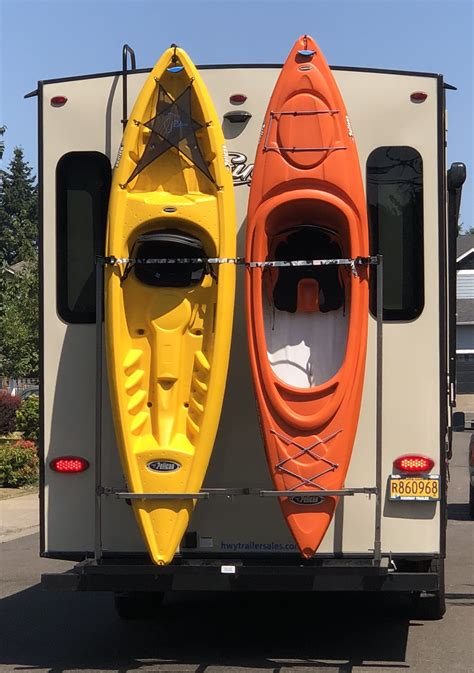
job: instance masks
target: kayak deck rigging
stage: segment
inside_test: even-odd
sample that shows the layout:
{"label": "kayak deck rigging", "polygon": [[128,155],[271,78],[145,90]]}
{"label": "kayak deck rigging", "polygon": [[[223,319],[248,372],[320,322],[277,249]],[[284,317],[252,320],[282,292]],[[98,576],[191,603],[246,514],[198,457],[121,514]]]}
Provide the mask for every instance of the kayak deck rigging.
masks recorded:
{"label": "kayak deck rigging", "polygon": [[269,144],[269,139],[271,135],[272,127],[273,123],[278,123],[280,117],[287,115],[293,117],[302,116],[325,115],[323,114],[335,115],[340,113],[340,110],[335,109],[319,110],[270,111],[269,115],[270,119],[266,133],[263,149],[264,152],[270,151],[301,152],[328,152],[342,150],[347,150],[347,146],[339,146],[299,147],[295,146],[287,147],[276,144]]}

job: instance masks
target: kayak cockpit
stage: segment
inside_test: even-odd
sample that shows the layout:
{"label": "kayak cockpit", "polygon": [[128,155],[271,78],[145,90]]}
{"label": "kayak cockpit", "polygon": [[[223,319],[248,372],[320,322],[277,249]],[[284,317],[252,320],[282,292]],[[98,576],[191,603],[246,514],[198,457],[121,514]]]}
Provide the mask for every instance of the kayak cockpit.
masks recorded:
{"label": "kayak cockpit", "polygon": [[[134,244],[135,256],[138,261],[134,268],[136,278],[143,284],[158,287],[187,287],[198,285],[202,280],[205,274],[210,272],[209,266],[206,261],[207,257],[202,241],[197,237],[178,229],[166,228],[141,235]],[[186,258],[190,262],[183,262]],[[174,264],[172,260],[177,260]]]}
{"label": "kayak cockpit", "polygon": [[[320,311],[324,313],[340,309],[345,304],[345,294],[339,267],[335,265],[319,266],[302,265],[294,267],[289,266],[278,267],[273,271],[274,280],[272,290],[273,303],[278,310],[291,313]],[[315,259],[338,259],[342,257],[341,245],[335,233],[317,225],[306,224],[283,232],[273,243],[275,261],[301,261]]]}
{"label": "kayak cockpit", "polygon": [[[282,381],[298,388],[312,388],[324,384],[334,376],[342,366],[346,352],[349,318],[350,294],[349,272],[346,268],[335,264],[315,266],[301,264],[296,266],[284,266],[270,267],[265,270],[263,279],[264,319],[268,358],[274,374]],[[347,233],[347,221],[340,211],[317,201],[295,201],[290,209],[285,205],[277,209],[267,220],[268,259],[282,262],[320,260],[335,260],[348,257]],[[289,215],[290,222],[284,220]]]}

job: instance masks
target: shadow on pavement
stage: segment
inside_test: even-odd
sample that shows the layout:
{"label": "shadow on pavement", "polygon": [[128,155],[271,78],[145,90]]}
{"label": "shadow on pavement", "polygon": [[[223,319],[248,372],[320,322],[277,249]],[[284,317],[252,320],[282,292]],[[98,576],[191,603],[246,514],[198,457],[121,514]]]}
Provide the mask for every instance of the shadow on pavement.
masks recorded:
{"label": "shadow on pavement", "polygon": [[1,662],[18,670],[53,669],[55,673],[70,669],[131,670],[204,673],[209,666],[239,667],[265,669],[278,673],[281,669],[309,667],[314,671],[350,672],[365,661],[384,662],[385,668],[409,668],[405,661],[409,622],[402,597],[332,595],[258,594],[220,595],[207,593],[174,595],[164,603],[156,621],[123,622],[116,616],[111,596],[107,594],[53,594],[44,592],[38,585],[3,599],[0,610],[3,626]]}
{"label": "shadow on pavement", "polygon": [[468,503],[448,503],[448,520],[464,521],[468,521],[472,520],[470,516]]}

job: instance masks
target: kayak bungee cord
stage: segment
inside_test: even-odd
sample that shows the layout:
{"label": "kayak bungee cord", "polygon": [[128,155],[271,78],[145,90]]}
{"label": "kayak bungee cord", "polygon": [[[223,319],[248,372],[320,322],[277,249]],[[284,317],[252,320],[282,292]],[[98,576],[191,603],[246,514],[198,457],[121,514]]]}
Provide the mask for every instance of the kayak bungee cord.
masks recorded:
{"label": "kayak bungee cord", "polygon": [[212,258],[204,257],[182,258],[118,258],[112,256],[103,258],[105,264],[116,266],[122,265],[151,264],[188,264],[192,263],[225,264],[231,264],[253,268],[282,267],[319,266],[335,265],[348,266],[352,268],[358,265],[372,265],[377,264],[377,257],[373,256],[369,257],[364,257],[333,259],[282,260],[254,261],[247,261],[244,257],[228,258]]}

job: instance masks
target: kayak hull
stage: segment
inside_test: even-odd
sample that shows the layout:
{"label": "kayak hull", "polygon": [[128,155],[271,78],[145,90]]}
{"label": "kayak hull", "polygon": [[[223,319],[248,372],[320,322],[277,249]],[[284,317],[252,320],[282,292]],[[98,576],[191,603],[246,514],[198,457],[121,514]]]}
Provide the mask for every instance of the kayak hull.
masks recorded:
{"label": "kayak hull", "polygon": [[[230,348],[235,284],[235,266],[222,264],[212,270],[204,264],[127,264],[106,266],[105,316],[107,359],[116,435],[128,489],[133,493],[166,494],[168,499],[151,498],[133,499],[132,505],[153,562],[166,565],[173,559],[196,502],[178,495],[198,492],[201,488],[215,440],[225,388]],[[235,257],[235,219],[231,177],[224,164],[225,148],[220,124],[208,94],[194,65],[182,49],[169,49],[157,63],[136,102],[125,131],[120,159],[114,173],[108,219],[107,256],[116,258],[149,259]],[[148,163],[152,150],[157,156]]]}
{"label": "kayak hull", "polygon": [[[279,498],[283,513],[303,556],[310,557],[316,552],[331,521],[338,499],[324,494],[324,490],[339,490],[344,486],[358,423],[364,375],[367,334],[368,297],[367,268],[359,265],[355,274],[349,266],[309,266],[253,268],[246,274],[247,314],[250,359],[267,459],[276,490],[296,492],[294,496]],[[350,123],[341,97],[325,59],[312,39],[304,35],[295,45],[282,70],[266,114],[255,163],[249,203],[246,258],[257,261],[280,261],[368,257],[367,217],[360,168]],[[308,490],[319,495],[304,496]]]}

